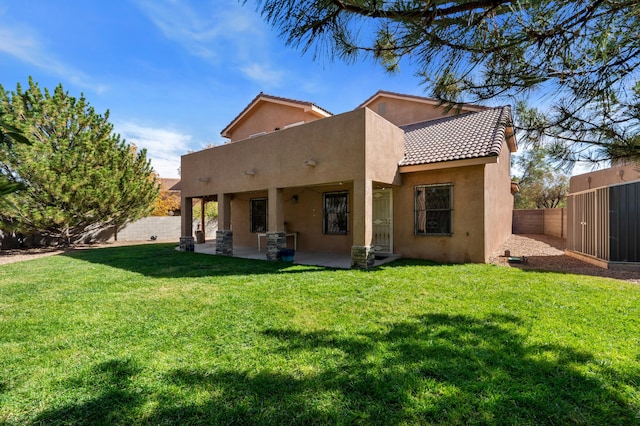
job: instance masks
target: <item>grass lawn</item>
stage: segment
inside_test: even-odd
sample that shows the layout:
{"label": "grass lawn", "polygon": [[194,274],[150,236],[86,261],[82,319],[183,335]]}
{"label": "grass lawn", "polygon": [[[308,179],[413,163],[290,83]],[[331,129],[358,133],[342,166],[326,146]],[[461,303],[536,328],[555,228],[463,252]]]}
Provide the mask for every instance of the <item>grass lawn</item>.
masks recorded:
{"label": "grass lawn", "polygon": [[176,252],[173,245],[162,244],[87,250],[0,267],[0,425],[45,424],[385,424],[551,424],[640,425],[640,286],[620,281],[565,274],[532,272],[487,265],[437,265],[419,261],[401,260],[369,272],[340,270]]}

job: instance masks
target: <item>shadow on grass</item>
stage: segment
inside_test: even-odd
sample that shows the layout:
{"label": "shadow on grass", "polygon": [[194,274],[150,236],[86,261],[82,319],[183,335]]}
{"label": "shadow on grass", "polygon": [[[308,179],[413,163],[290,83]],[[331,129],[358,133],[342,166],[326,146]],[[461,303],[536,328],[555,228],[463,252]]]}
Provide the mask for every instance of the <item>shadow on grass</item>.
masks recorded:
{"label": "shadow on grass", "polygon": [[98,364],[83,376],[71,381],[66,385],[74,389],[85,388],[93,397],[85,401],[67,404],[61,407],[45,411],[34,420],[33,424],[60,425],[103,425],[130,424],[133,417],[132,413],[143,401],[141,395],[133,391],[131,380],[140,370],[134,363],[128,360],[111,360]]}
{"label": "shadow on grass", "polygon": [[[635,412],[624,398],[618,386],[633,386],[633,373],[624,378],[610,371],[597,371],[588,377],[579,369],[594,360],[592,355],[559,345],[529,345],[517,330],[518,318],[498,315],[482,319],[458,315],[432,314],[389,325],[386,331],[345,335],[331,331],[303,332],[286,329],[268,329],[263,333],[277,348],[264,357],[281,360],[280,367],[245,371],[215,368],[175,369],[160,378],[176,391],[153,394],[153,409],[136,418],[125,417],[142,403],[127,381],[131,372],[125,364],[122,374],[110,375],[102,388],[91,401],[46,412],[36,419],[36,423],[54,424],[123,423],[170,424],[562,424],[636,425]],[[99,366],[98,371],[113,371],[112,367]]]}
{"label": "shadow on grass", "polygon": [[[172,243],[164,244],[160,243],[69,251],[61,255],[88,262],[103,265],[141,274],[145,276],[159,278],[193,278],[215,276],[233,276],[271,274],[294,274],[312,271],[335,271],[336,269],[326,267],[295,264],[273,261],[239,258],[198,253],[175,251],[176,245]],[[419,259],[402,258],[375,267],[367,271],[351,270],[354,274],[371,272],[378,270],[433,266],[442,268],[447,267],[456,268],[460,264],[448,264]],[[349,270],[337,269],[345,272]]]}
{"label": "shadow on grass", "polygon": [[176,245],[172,243],[167,244],[149,244],[80,250],[62,254],[65,256],[84,261],[108,266],[142,274],[149,277],[166,278],[188,278],[212,276],[232,276],[256,274],[299,273],[307,271],[315,271],[327,269],[320,267],[293,265],[289,263],[262,261],[188,252],[175,251]]}

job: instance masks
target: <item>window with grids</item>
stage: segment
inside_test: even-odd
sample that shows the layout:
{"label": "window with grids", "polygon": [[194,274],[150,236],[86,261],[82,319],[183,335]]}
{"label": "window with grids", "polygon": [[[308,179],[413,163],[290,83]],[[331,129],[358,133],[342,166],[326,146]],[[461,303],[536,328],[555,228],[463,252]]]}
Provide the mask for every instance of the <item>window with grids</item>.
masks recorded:
{"label": "window with grids", "polygon": [[250,199],[250,222],[251,232],[259,233],[263,233],[267,231],[267,213],[268,209],[267,202],[267,198],[261,198],[257,199]]}
{"label": "window with grids", "polygon": [[331,193],[323,193],[323,234],[343,235],[348,233],[348,192],[335,192]]}
{"label": "window with grids", "polygon": [[423,185],[415,187],[415,235],[452,235],[452,184],[438,184],[436,185]]}

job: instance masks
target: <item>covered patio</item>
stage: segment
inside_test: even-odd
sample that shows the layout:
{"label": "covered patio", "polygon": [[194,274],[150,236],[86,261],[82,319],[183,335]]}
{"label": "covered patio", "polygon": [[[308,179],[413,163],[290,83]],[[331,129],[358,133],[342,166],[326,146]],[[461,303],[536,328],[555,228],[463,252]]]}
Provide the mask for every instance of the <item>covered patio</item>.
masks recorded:
{"label": "covered patio", "polygon": [[[293,264],[317,266],[340,269],[351,269],[351,254],[346,254],[322,252],[300,251],[296,251],[295,254]],[[266,261],[265,250],[259,251],[257,247],[242,247],[234,246],[232,257]],[[201,244],[194,244],[194,251],[197,253],[216,255],[216,240],[211,240]],[[385,257],[376,258],[373,265],[375,267],[391,262],[401,257],[400,255],[390,255]]]}
{"label": "covered patio", "polygon": [[[218,202],[218,228],[216,236],[217,254],[234,255],[247,252],[242,248],[257,246],[248,253],[257,258],[275,260],[280,250],[290,243],[297,244],[297,261],[301,262],[305,253],[334,253],[339,262],[331,259],[330,264],[340,267],[365,269],[375,264],[375,255],[393,253],[392,224],[392,188],[401,184],[398,165],[404,154],[404,131],[367,109],[359,110],[215,147],[182,156],[182,237],[188,240],[193,234],[192,208],[195,199]],[[261,236],[265,245],[262,254],[256,249]],[[381,227],[387,228],[382,239]],[[383,217],[373,217],[378,211]],[[385,208],[375,208],[381,203]]]}

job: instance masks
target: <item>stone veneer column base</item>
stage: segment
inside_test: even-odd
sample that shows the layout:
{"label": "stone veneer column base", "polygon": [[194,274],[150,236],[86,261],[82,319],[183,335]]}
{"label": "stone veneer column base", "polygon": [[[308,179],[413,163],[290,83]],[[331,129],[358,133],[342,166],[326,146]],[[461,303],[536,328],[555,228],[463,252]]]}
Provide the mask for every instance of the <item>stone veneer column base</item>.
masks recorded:
{"label": "stone veneer column base", "polygon": [[179,240],[179,249],[180,251],[193,252],[194,250],[194,237],[192,236],[181,236]]}
{"label": "stone veneer column base", "polygon": [[230,256],[233,255],[233,232],[230,230],[217,230],[216,233],[216,254],[221,255],[226,255]]}
{"label": "stone veneer column base", "polygon": [[373,247],[369,246],[352,246],[351,253],[351,269],[360,269],[364,270],[368,269],[374,265],[375,257],[375,251]]}
{"label": "stone veneer column base", "polygon": [[266,256],[267,260],[280,260],[280,249],[285,248],[286,246],[286,232],[267,232],[266,237],[266,241],[267,247]]}

